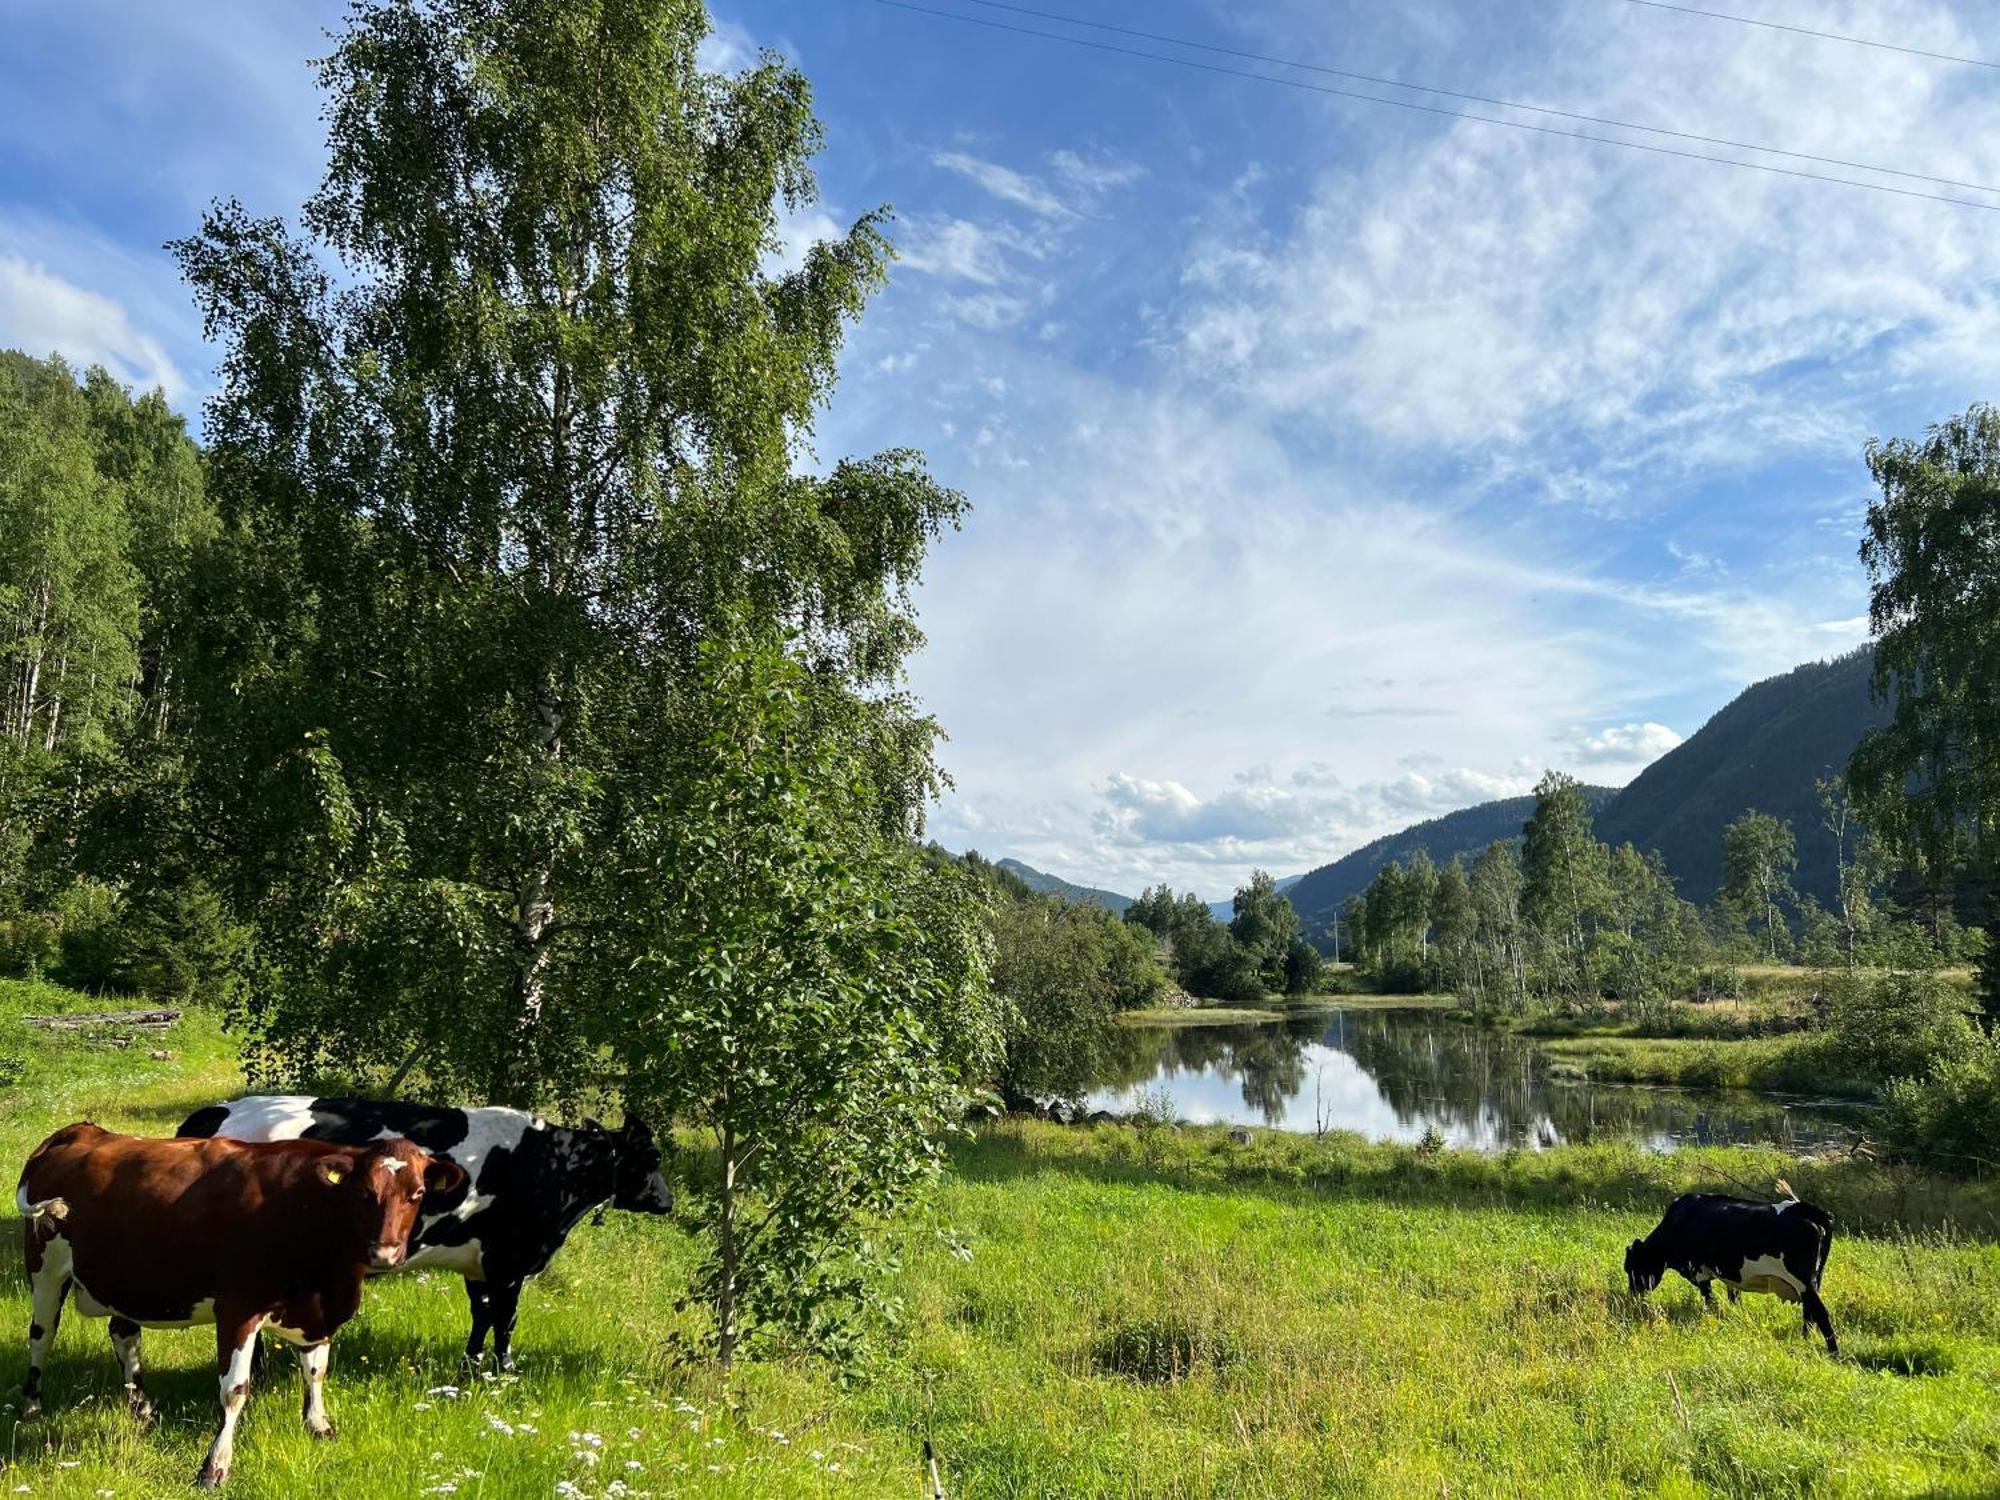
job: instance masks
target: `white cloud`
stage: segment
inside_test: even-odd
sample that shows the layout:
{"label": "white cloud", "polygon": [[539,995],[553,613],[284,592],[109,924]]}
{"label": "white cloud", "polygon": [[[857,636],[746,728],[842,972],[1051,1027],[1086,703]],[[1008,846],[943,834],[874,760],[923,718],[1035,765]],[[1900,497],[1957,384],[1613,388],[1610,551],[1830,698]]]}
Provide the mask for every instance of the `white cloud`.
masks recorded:
{"label": "white cloud", "polygon": [[1147,173],[1139,164],[1104,155],[1085,156],[1074,151],[1065,149],[1053,153],[1050,163],[1058,176],[1080,194],[1096,196],[1141,180]]}
{"label": "white cloud", "polygon": [[898,263],[906,269],[951,280],[969,281],[986,286],[996,286],[1013,278],[1012,256],[1021,255],[1039,259],[1040,249],[1031,241],[1006,226],[982,224],[956,217],[926,217],[912,221],[912,234],[899,249]]}
{"label": "white cloud", "polygon": [[717,17],[711,11],[711,30],[697,49],[697,65],[707,72],[734,74],[754,65],[758,59],[759,48],[752,34],[740,24]]}
{"label": "white cloud", "polygon": [[767,274],[788,274],[802,268],[812,247],[819,242],[843,238],[847,230],[823,207],[815,205],[795,212],[781,206],[776,231],[777,249],[766,261]]}
{"label": "white cloud", "polygon": [[933,164],[967,178],[989,194],[1005,202],[1026,208],[1037,215],[1054,217],[1066,215],[1071,210],[1038,179],[1005,166],[957,151],[935,153],[932,158]]}
{"label": "white cloud", "polygon": [[[1436,127],[1358,106],[1328,106],[1328,136],[1351,143],[1358,129],[1381,147],[1362,163],[1325,170],[1288,234],[1226,216],[1193,258],[1175,332],[1186,372],[1275,415],[1348,426],[1402,451],[1465,450],[1506,478],[1542,478],[1552,498],[1581,478],[1577,499],[1612,508],[1661,476],[1777,451],[1856,451],[1867,430],[1852,361],[1884,362],[1901,379],[1934,381],[1948,370],[1952,399],[2000,380],[2000,215],[1463,123]],[[1514,77],[1502,66],[1483,86],[1613,117],[1654,120],[1663,98],[1707,132],[1850,159],[1885,160],[1972,181],[2000,182],[2000,91],[1935,65],[1847,48],[1685,43],[1651,52],[1634,67],[1630,19],[1600,6],[1572,9]],[[1942,6],[1900,2],[1876,7],[1869,26],[1901,37],[1955,32]]]}
{"label": "white cloud", "polygon": [[1618,766],[1643,767],[1682,743],[1682,736],[1668,726],[1653,722],[1607,726],[1595,732],[1577,731],[1571,741],[1570,758],[1575,765],[1583,767]]}
{"label": "white cloud", "polygon": [[0,343],[40,355],[58,351],[78,366],[101,364],[121,381],[140,389],[163,388],[170,401],[182,402],[188,393],[188,383],[158,338],[136,326],[125,307],[105,294],[78,286],[40,264],[0,252]]}

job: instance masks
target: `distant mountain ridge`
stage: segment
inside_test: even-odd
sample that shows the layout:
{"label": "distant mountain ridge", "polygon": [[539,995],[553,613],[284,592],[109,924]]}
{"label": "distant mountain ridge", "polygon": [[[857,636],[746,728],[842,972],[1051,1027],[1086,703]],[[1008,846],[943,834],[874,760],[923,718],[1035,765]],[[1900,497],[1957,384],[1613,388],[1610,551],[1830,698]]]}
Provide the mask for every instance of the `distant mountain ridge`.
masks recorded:
{"label": "distant mountain ridge", "polygon": [[1013,874],[1035,891],[1057,895],[1077,903],[1098,905],[1121,917],[1134,898],[1099,888],[1082,886],[1037,869],[1013,858],[1003,858],[995,862],[996,866]]}
{"label": "distant mountain ridge", "polygon": [[[1798,855],[1795,888],[1829,905],[1836,899],[1837,861],[1833,839],[1821,825],[1817,782],[1842,769],[1865,732],[1889,719],[1892,709],[1871,699],[1872,653],[1865,647],[1829,661],[1810,663],[1748,687],[1678,746],[1656,761],[1623,789],[1588,787],[1599,840],[1659,851],[1683,898],[1705,904],[1722,884],[1722,834],[1729,823],[1751,809],[1772,814],[1791,825]],[[1314,870],[1278,881],[1300,914],[1307,933],[1326,946],[1333,917],[1392,860],[1408,861],[1421,848],[1439,865],[1475,855],[1496,840],[1518,839],[1533,810],[1533,798],[1525,795],[1461,809],[1382,837]],[[1035,888],[1123,913],[1132,898],[1072,883],[1010,859],[998,862]],[[1211,913],[1225,922],[1233,915],[1231,900],[1210,902]]]}
{"label": "distant mountain ridge", "polygon": [[[1234,894],[1229,898],[1208,903],[1210,912],[1215,919],[1227,923],[1234,918]],[[1281,893],[1288,893],[1305,877],[1302,873],[1275,879],[1275,887]]]}
{"label": "distant mountain ridge", "polygon": [[[1799,858],[1796,888],[1829,904],[1835,897],[1837,859],[1832,837],[1820,826],[1818,779],[1843,769],[1866,730],[1887,722],[1891,709],[1870,699],[1871,653],[1866,647],[1830,661],[1810,663],[1748,687],[1691,736],[1620,790],[1591,788],[1599,840],[1659,851],[1683,898],[1707,902],[1722,883],[1722,834],[1729,823],[1750,809],[1770,813],[1791,825]],[[1473,855],[1497,839],[1517,838],[1533,809],[1532,796],[1485,803],[1385,836],[1305,875],[1290,892],[1310,934],[1321,936],[1349,897],[1359,893],[1389,860],[1409,860],[1420,847],[1438,864]]]}
{"label": "distant mountain ridge", "polygon": [[1752,808],[1789,823],[1798,849],[1795,888],[1830,905],[1837,897],[1837,854],[1832,836],[1822,827],[1817,782],[1841,771],[1866,731],[1889,722],[1893,706],[1871,699],[1872,652],[1865,647],[1830,661],[1808,664],[1749,687],[1715,715],[1697,733],[1651,765],[1617,795],[1596,822],[1599,838],[1614,845],[1626,841],[1661,853],[1684,898],[1706,903],[1722,883],[1722,833],[1728,823]]}
{"label": "distant mountain ridge", "polygon": [[[1330,933],[1332,921],[1350,898],[1365,889],[1382,868],[1393,861],[1408,862],[1421,849],[1439,866],[1461,856],[1468,861],[1495,841],[1518,838],[1535,805],[1532,795],[1497,800],[1452,812],[1369,842],[1337,860],[1300,876],[1289,893],[1308,934],[1317,940]],[[1586,787],[1594,812],[1600,812],[1617,794],[1613,788]]]}

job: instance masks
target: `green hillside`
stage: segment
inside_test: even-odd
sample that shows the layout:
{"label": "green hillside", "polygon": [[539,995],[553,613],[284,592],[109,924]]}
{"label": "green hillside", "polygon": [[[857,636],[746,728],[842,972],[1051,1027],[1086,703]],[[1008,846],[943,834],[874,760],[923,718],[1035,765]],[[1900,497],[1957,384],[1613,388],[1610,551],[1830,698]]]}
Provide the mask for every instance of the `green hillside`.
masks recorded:
{"label": "green hillside", "polygon": [[[1421,849],[1440,865],[1462,855],[1469,858],[1496,840],[1518,838],[1535,805],[1532,797],[1524,796],[1475,805],[1379,838],[1301,877],[1288,893],[1311,935],[1320,935],[1348,899],[1364,890],[1383,866],[1393,861],[1409,861]],[[1606,788],[1587,788],[1597,809],[1616,793]]]}
{"label": "green hillside", "polygon": [[1004,858],[995,862],[996,866],[1014,875],[1035,891],[1056,894],[1075,902],[1100,906],[1120,916],[1132,903],[1133,898],[1103,889],[1083,886],[1039,870],[1016,859]]}
{"label": "green hillside", "polygon": [[1596,821],[1600,839],[1660,850],[1685,899],[1707,901],[1721,883],[1721,836],[1727,824],[1750,808],[1769,813],[1791,824],[1798,851],[1797,889],[1830,904],[1836,896],[1836,853],[1832,837],[1821,828],[1816,782],[1843,768],[1866,729],[1887,721],[1889,707],[1870,701],[1871,653],[1865,648],[1831,661],[1807,664],[1748,688],[1682,744],[1649,767],[1604,809]]}
{"label": "green hillside", "polygon": [[[1683,898],[1705,903],[1720,885],[1722,835],[1727,824],[1749,809],[1765,811],[1790,823],[1798,848],[1797,889],[1830,904],[1834,898],[1836,856],[1832,838],[1821,827],[1816,783],[1841,768],[1866,730],[1887,720],[1888,708],[1870,699],[1871,654],[1864,648],[1831,661],[1807,664],[1747,688],[1695,733],[1622,790],[1594,789],[1597,835],[1606,842],[1660,850]],[[1303,876],[1289,894],[1312,932],[1323,932],[1332,915],[1390,860],[1408,860],[1421,848],[1440,865],[1459,855],[1469,856],[1496,839],[1517,837],[1533,806],[1532,797],[1518,797],[1477,805],[1383,837]]]}

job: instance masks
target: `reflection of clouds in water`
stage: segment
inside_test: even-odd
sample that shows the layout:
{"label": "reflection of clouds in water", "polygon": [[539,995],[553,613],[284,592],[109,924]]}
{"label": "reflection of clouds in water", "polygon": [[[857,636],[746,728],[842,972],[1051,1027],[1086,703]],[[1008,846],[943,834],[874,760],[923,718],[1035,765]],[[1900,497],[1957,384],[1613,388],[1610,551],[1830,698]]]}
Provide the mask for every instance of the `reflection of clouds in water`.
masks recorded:
{"label": "reflection of clouds in water", "polygon": [[1169,1029],[1149,1077],[1093,1092],[1088,1106],[1122,1113],[1136,1108],[1142,1093],[1168,1095],[1175,1116],[1196,1124],[1249,1124],[1309,1133],[1318,1128],[1356,1132],[1374,1140],[1414,1143],[1432,1129],[1450,1145],[1483,1149],[1550,1146],[1566,1142],[1618,1140],[1665,1152],[1680,1143],[1773,1142],[1800,1147],[1845,1137],[1839,1116],[1827,1111],[1787,1109],[1779,1101],[1745,1095],[1724,1101],[1671,1090],[1552,1084],[1540,1073],[1529,1045],[1420,1013],[1340,1012],[1309,1022]]}

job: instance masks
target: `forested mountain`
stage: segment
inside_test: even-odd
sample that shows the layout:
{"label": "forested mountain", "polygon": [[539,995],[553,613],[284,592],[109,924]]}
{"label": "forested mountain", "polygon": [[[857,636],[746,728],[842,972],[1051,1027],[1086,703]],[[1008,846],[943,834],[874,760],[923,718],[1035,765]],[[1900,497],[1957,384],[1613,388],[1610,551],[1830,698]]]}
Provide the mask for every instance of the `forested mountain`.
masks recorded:
{"label": "forested mountain", "polygon": [[[1721,883],[1723,828],[1747,810],[1763,811],[1791,825],[1797,848],[1796,888],[1831,906],[1836,896],[1834,840],[1821,828],[1817,781],[1843,768],[1867,728],[1886,721],[1888,709],[1869,700],[1870,655],[1866,647],[1831,661],[1807,664],[1746,689],[1697,732],[1621,790],[1591,788],[1596,834],[1604,843],[1660,850],[1682,898],[1706,903]],[[1311,933],[1318,937],[1333,914],[1390,860],[1407,860],[1421,849],[1440,865],[1459,855],[1470,856],[1496,839],[1517,838],[1534,805],[1532,796],[1481,804],[1386,836],[1304,876],[1289,893]]]}
{"label": "forested mountain", "polygon": [[1133,898],[1106,890],[1078,885],[1054,875],[1036,869],[1016,859],[1004,858],[995,862],[998,867],[1014,875],[1035,891],[1056,894],[1075,902],[1100,906],[1121,916],[1132,903]]}
{"label": "forested mountain", "polygon": [[1701,730],[1645,770],[1597,816],[1597,835],[1612,846],[1626,841],[1661,852],[1683,898],[1706,903],[1722,881],[1722,831],[1729,822],[1751,808],[1789,823],[1797,845],[1796,889],[1831,906],[1836,898],[1835,845],[1823,828],[1816,784],[1822,778],[1845,770],[1850,754],[1868,728],[1887,722],[1889,706],[1872,703],[1868,687],[1873,657],[1864,647],[1830,662],[1810,663],[1750,687],[1710,719]]}
{"label": "forested mountain", "polygon": [[[1535,809],[1533,796],[1497,800],[1453,812],[1375,840],[1298,878],[1288,893],[1310,936],[1321,941],[1332,919],[1348,899],[1364,890],[1382,867],[1393,860],[1407,862],[1421,849],[1440,867],[1458,856],[1470,858],[1497,840],[1520,838],[1522,827]],[[1616,794],[1611,788],[1586,788],[1594,813]]]}

